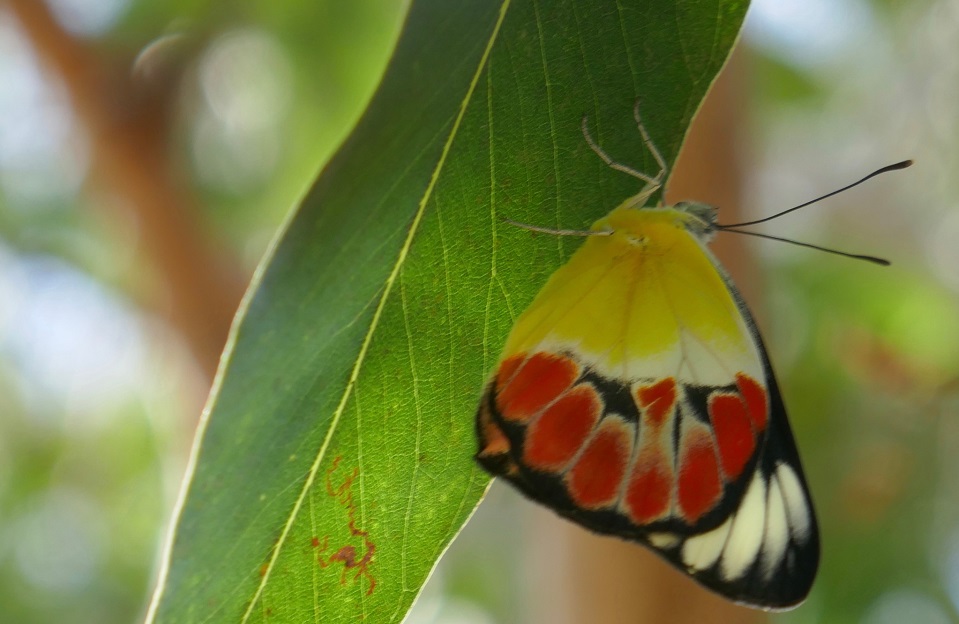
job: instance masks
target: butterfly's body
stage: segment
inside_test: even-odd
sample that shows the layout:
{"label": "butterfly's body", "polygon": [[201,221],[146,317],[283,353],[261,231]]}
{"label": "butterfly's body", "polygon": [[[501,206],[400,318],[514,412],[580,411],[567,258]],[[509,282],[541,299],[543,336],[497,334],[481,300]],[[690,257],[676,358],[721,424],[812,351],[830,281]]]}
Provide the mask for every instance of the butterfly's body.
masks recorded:
{"label": "butterfly's body", "polygon": [[528,496],[592,530],[644,543],[701,583],[737,601],[764,608],[785,608],[801,602],[809,591],[818,565],[819,547],[815,517],[778,388],[753,320],[728,277],[706,247],[715,227],[715,208],[695,203],[664,207],[643,207],[661,179],[641,175],[648,187],[595,223],[581,247],[551,277],[516,322],[478,409],[479,462],[492,473],[506,478]]}

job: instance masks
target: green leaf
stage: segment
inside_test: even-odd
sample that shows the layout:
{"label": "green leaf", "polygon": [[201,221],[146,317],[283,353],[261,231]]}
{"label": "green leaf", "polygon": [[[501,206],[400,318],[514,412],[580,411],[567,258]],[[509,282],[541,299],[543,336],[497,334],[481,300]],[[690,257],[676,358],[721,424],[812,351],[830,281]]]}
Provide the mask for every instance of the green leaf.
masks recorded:
{"label": "green leaf", "polygon": [[260,273],[233,338],[202,433],[151,622],[298,622],[400,621],[439,558],[481,498],[489,479],[475,466],[473,419],[478,397],[514,317],[579,242],[566,237],[536,235],[503,222],[504,217],[545,227],[583,228],[638,190],[638,181],[608,168],[588,149],[579,127],[585,112],[595,137],[614,158],[647,172],[655,168],[631,117],[638,98],[648,129],[670,163],[674,159],[687,126],[735,40],[746,6],[741,1],[543,1],[419,0],[411,3],[404,30],[381,86],[357,128],[311,189]]}

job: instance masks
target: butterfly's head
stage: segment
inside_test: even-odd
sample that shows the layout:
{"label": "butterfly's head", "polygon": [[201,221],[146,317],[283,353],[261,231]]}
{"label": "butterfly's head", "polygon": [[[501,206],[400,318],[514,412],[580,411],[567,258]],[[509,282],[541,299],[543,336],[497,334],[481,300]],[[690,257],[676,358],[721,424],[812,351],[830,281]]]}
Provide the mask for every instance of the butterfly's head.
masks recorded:
{"label": "butterfly's head", "polygon": [[675,204],[673,208],[682,213],[685,217],[684,221],[688,230],[699,238],[708,241],[715,234],[718,216],[718,211],[716,207],[705,203],[683,201]]}

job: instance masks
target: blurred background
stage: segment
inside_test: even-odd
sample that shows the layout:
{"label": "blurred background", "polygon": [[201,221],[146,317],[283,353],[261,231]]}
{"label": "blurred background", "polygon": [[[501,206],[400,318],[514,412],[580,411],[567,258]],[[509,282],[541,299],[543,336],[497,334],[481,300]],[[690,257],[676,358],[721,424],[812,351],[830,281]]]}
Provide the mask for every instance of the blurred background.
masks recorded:
{"label": "blurred background", "polygon": [[[375,87],[399,31],[403,3],[372,0],[288,0],[284,3],[122,0],[8,0],[0,5],[0,622],[121,624],[142,620],[195,427],[232,317],[249,277],[279,225],[354,123]],[[739,51],[704,113],[706,162],[728,161],[725,179],[744,219],[769,214],[848,183],[883,165],[913,157],[917,165],[765,227],[763,231],[892,259],[887,269],[782,245],[743,239],[722,242],[732,272],[757,312],[786,397],[818,508],[825,547],[821,576],[806,606],[769,619],[782,622],[959,623],[959,199],[959,54],[959,0],[754,0]],[[544,515],[497,484],[431,580],[409,621],[472,624],[547,621],[544,562],[565,561],[560,542],[539,542]],[[715,201],[707,189],[694,198]]]}

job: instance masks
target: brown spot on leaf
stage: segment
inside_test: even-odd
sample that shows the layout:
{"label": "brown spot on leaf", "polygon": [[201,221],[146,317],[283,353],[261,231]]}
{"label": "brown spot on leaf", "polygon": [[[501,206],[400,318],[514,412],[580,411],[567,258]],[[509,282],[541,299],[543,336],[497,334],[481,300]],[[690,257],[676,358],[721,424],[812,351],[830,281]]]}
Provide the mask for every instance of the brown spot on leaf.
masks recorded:
{"label": "brown spot on leaf", "polygon": [[326,493],[347,511],[349,536],[345,543],[328,556],[325,555],[329,547],[330,535],[326,535],[321,540],[315,536],[311,540],[312,547],[318,548],[317,560],[322,569],[339,564],[343,565],[340,581],[340,585],[346,585],[348,572],[354,571],[353,580],[358,581],[362,578],[366,579],[369,585],[365,595],[372,595],[377,583],[369,570],[376,547],[368,532],[357,525],[356,510],[352,489],[353,482],[360,472],[356,466],[352,471],[338,486],[334,486],[333,475],[338,470],[342,457],[337,455],[326,475]]}

